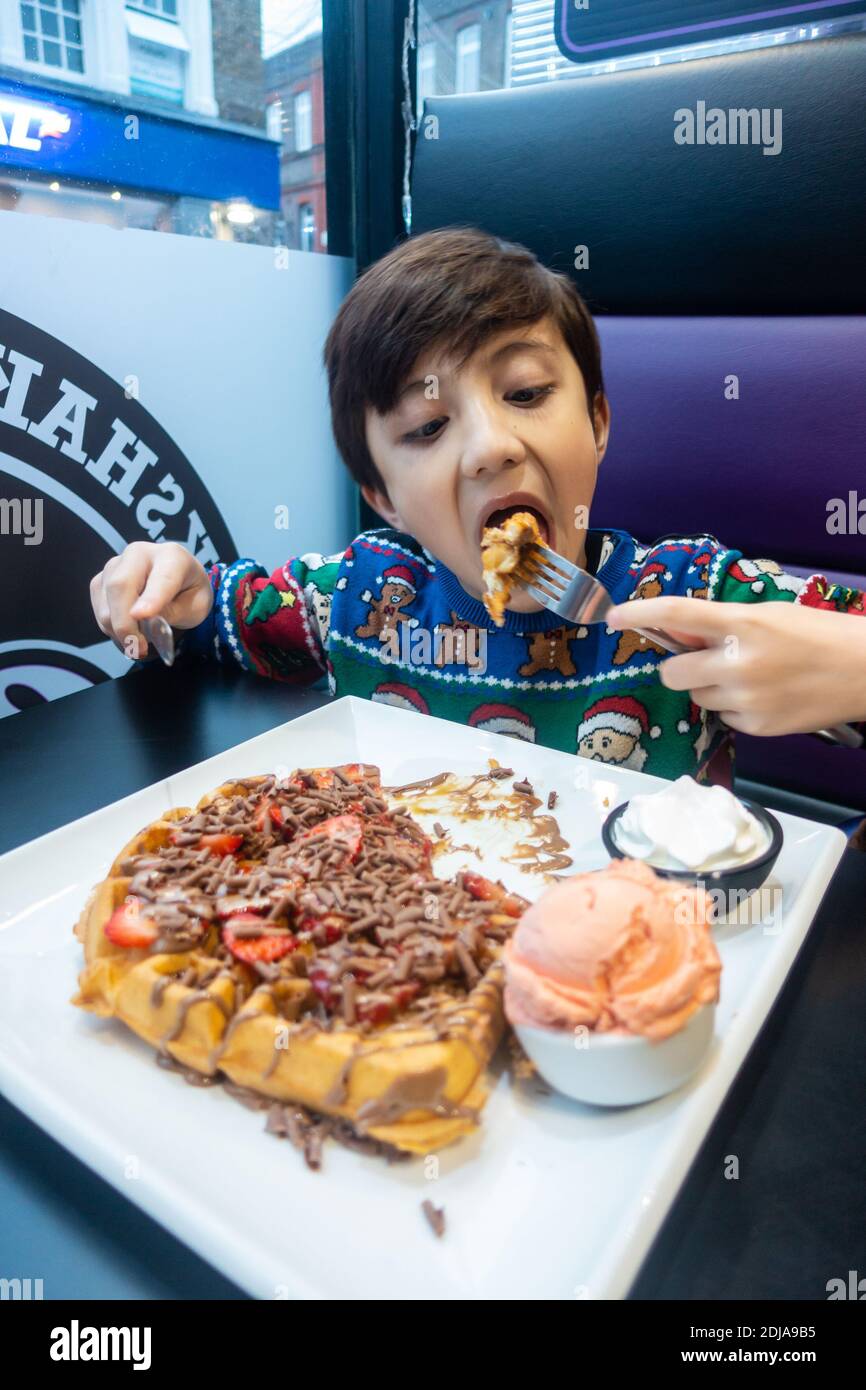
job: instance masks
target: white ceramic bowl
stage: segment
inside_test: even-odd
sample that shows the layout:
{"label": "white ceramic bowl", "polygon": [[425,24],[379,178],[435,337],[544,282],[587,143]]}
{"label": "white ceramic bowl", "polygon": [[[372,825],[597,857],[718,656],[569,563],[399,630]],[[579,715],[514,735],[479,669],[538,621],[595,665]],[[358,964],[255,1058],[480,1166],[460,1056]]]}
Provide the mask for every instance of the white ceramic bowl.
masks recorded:
{"label": "white ceramic bowl", "polygon": [[658,1098],[678,1088],[693,1076],[706,1058],[713,1040],[716,1003],[701,1005],[681,1029],[666,1039],[656,1041],[640,1036],[582,1030],[577,1032],[515,1025],[515,1031],[523,1047],[546,1082],[556,1090],[576,1100],[602,1106],[634,1105]]}

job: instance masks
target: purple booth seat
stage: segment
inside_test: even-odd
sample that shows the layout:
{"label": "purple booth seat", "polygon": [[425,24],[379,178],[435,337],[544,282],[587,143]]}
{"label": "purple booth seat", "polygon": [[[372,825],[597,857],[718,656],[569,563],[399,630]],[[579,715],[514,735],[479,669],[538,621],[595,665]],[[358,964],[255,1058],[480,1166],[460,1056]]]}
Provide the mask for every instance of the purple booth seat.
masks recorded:
{"label": "purple booth seat", "polygon": [[[866,501],[863,447],[866,440],[866,317],[702,317],[634,318],[600,316],[597,321],[602,342],[605,382],[612,409],[611,444],[600,471],[592,524],[623,526],[645,542],[670,533],[709,532],[750,558],[771,558],[800,574],[818,573],[866,589],[866,505],[860,534],[857,528],[857,501]],[[739,775],[866,811],[866,751],[835,748],[807,736],[763,740],[738,738]],[[838,535],[828,528],[832,499],[842,499],[855,524]]]}

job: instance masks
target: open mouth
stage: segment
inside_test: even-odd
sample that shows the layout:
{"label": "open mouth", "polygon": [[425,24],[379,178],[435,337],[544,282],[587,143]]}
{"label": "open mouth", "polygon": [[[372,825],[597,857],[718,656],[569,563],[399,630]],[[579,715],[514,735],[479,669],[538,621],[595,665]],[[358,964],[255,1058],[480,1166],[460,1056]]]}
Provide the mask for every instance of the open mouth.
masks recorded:
{"label": "open mouth", "polygon": [[544,513],[536,505],[526,502],[515,502],[506,506],[493,509],[481,522],[480,532],[489,527],[498,527],[504,525],[508,518],[517,512],[527,512],[533,515],[536,520],[545,545],[550,545],[550,526]]}

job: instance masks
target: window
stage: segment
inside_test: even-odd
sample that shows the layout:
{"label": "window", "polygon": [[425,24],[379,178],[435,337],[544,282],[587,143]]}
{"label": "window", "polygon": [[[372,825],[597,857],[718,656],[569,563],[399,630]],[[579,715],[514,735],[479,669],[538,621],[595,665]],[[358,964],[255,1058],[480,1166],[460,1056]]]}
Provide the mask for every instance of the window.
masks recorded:
{"label": "window", "polygon": [[315,251],[315,217],[312,205],[304,204],[299,207],[299,233],[300,249],[304,251]]}
{"label": "window", "polygon": [[481,24],[471,24],[457,31],[456,58],[456,92],[461,93],[477,92],[480,88]]}
{"label": "window", "polygon": [[308,88],[294,95],[294,147],[297,152],[308,151],[312,146],[312,108],[311,93]]}
{"label": "window", "polygon": [[[435,70],[435,88],[427,89],[425,95],[485,91],[587,77],[602,73],[697,59],[720,54],[866,31],[866,0],[861,0],[860,13],[837,20],[799,22],[796,13],[774,23],[789,25],[711,42],[697,43],[590,64],[572,64],[560,53],[554,34],[555,0],[456,0],[418,0],[417,80],[420,112],[424,61]],[[742,10],[768,11],[767,24],[773,25],[773,6],[743,6]],[[609,10],[649,10],[651,5],[606,5]],[[424,49],[432,44],[433,56],[424,58]],[[597,0],[590,0],[591,11]]]}
{"label": "window", "polygon": [[[323,0],[0,0],[0,35],[4,61],[0,81],[0,181],[0,208],[233,241],[323,252],[327,247],[326,154],[324,144]],[[23,158],[4,136],[10,88],[17,78],[74,90],[76,116],[69,117],[62,96],[33,99],[35,118],[46,117],[46,129],[25,136],[41,143]],[[143,133],[134,159],[130,160],[124,121],[134,113]],[[189,135],[195,128],[201,160],[190,157]],[[453,81],[453,55],[438,68]],[[337,203],[342,224],[349,218],[345,200]]]}
{"label": "window", "polygon": [[169,20],[177,21],[177,0],[127,0],[127,8],[139,9]]}
{"label": "window", "polygon": [[267,133],[271,139],[282,141],[283,135],[284,114],[282,101],[278,99],[266,105],[266,125]]}
{"label": "window", "polygon": [[81,29],[80,0],[38,0],[38,3],[21,3],[20,7],[25,61],[37,63],[77,73],[84,73],[83,39]]}
{"label": "window", "polygon": [[[321,253],[327,248],[326,164],[320,113],[324,107],[324,76],[322,42],[322,0],[261,0],[263,74],[263,93],[267,102],[266,127],[272,138],[279,138],[279,169],[281,209],[280,240],[293,249]],[[254,9],[260,0],[246,0]]]}
{"label": "window", "polygon": [[436,93],[436,43],[432,41],[420,43],[418,50],[417,89],[417,114],[420,119],[423,108],[424,100]]}

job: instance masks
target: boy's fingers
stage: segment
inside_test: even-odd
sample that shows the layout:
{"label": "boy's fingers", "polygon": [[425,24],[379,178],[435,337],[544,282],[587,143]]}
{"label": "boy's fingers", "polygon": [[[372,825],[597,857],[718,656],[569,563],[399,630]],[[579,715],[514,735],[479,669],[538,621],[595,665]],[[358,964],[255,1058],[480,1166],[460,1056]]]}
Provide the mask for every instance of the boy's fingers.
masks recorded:
{"label": "boy's fingers", "polygon": [[123,554],[108,561],[102,573],[102,602],[107,608],[107,625],[104,621],[99,625],[129,654],[133,652],[132,643],[127,649],[127,639],[136,638],[140,647],[146,645],[135,620],[130,614],[131,608],[146,582],[149,569],[149,561],[145,550],[131,544]]}
{"label": "boy's fingers", "polygon": [[107,636],[112,637],[113,633],[111,629],[108,605],[104,595],[103,578],[102,571],[91,579],[90,584],[91,603],[95,619],[101,632]]}
{"label": "boy's fingers", "polygon": [[151,617],[164,612],[179,595],[188,581],[190,573],[190,556],[181,546],[167,546],[160,549],[149,563],[150,567],[146,579],[130,609],[131,616],[137,619]]}
{"label": "boy's fingers", "polygon": [[697,638],[712,640],[729,634],[731,626],[731,615],[724,612],[732,605],[720,604],[701,598],[687,598],[670,596],[635,600],[614,606],[604,617],[609,627],[621,629],[654,627],[686,641]]}

